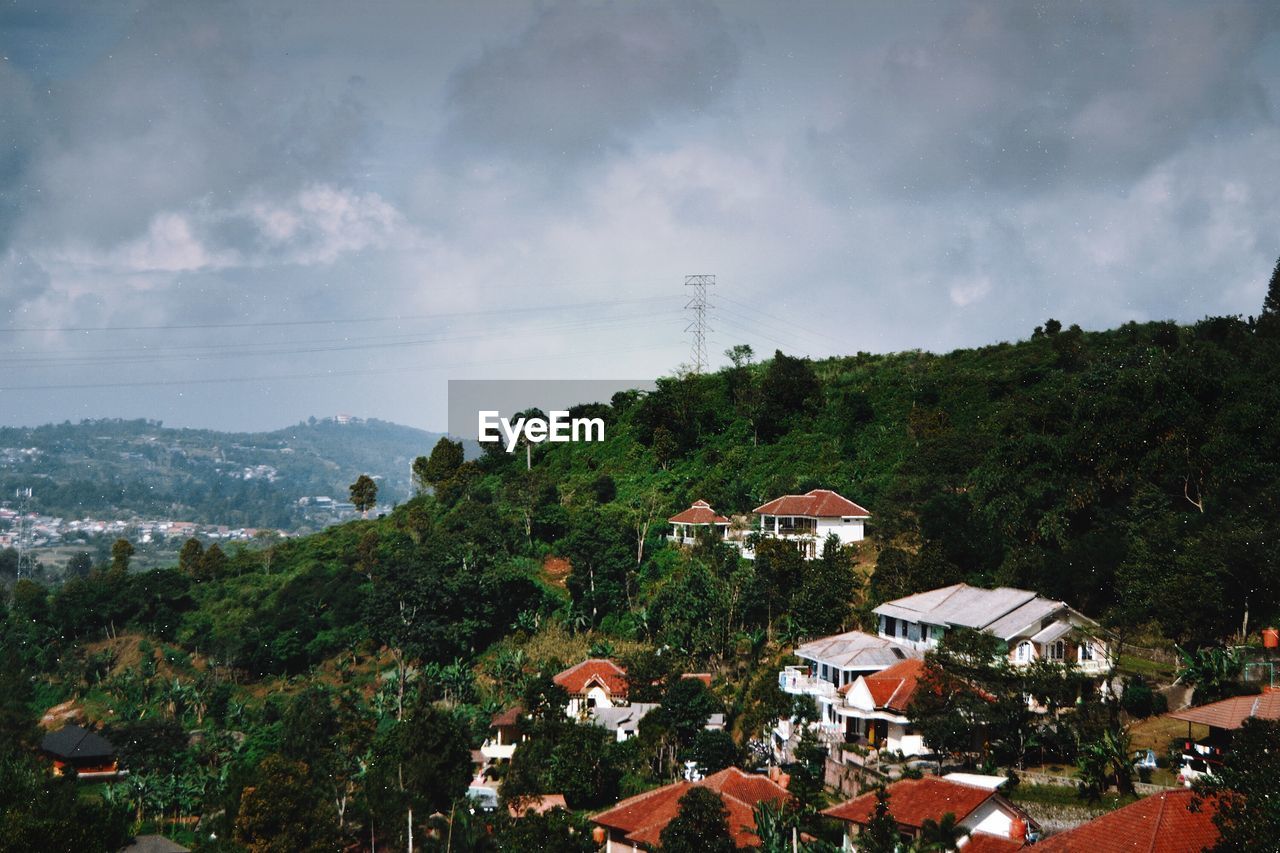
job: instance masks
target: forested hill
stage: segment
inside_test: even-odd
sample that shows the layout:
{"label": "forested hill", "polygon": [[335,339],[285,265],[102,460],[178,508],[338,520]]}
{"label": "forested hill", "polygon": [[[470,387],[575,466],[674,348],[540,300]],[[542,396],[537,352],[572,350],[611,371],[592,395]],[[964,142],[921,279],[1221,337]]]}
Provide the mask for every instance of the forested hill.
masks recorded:
{"label": "forested hill", "polygon": [[0,495],[12,496],[16,488],[31,487],[36,495],[31,507],[47,516],[125,518],[135,515],[234,526],[294,528],[304,521],[296,502],[303,496],[325,495],[345,502],[349,484],[362,472],[378,477],[380,502],[405,501],[410,496],[410,464],[416,456],[429,451],[440,435],[387,422],[353,419],[348,422],[314,418],[284,429],[258,433],[231,433],[197,429],[174,429],[150,420],[95,420],[27,428],[0,428]]}

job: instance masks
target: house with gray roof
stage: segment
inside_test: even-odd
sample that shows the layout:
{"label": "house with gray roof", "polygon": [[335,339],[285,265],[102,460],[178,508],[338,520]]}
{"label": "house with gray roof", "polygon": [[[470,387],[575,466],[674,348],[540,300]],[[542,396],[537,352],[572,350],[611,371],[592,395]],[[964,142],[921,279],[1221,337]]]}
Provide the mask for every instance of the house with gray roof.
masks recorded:
{"label": "house with gray roof", "polygon": [[906,660],[923,658],[921,650],[886,637],[873,635],[859,631],[850,631],[841,634],[815,639],[796,648],[794,654],[801,659],[801,664],[786,666],[779,674],[779,687],[786,693],[812,696],[816,702],[821,720],[831,726],[841,725],[836,709],[842,704],[840,690],[864,675],[873,674]]}
{"label": "house with gray roof", "polygon": [[922,651],[934,648],[951,629],[967,628],[994,635],[1005,643],[1010,662],[1015,665],[1027,665],[1038,660],[1069,664],[1087,673],[1100,675],[1108,670],[1109,648],[1099,625],[1062,601],[1049,599],[1030,591],[1004,587],[992,589],[956,584],[884,603],[872,611],[878,618],[878,637]]}

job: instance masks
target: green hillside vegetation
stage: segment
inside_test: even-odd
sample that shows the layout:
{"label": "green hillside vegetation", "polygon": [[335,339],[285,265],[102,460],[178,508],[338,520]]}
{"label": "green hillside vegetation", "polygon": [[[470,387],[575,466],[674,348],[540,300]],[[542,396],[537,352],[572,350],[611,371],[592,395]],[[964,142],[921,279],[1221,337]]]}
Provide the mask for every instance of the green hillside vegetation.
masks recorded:
{"label": "green hillside vegetation", "polygon": [[[105,419],[27,428],[0,427],[0,449],[36,449],[38,455],[0,454],[0,495],[12,496],[17,488],[33,488],[36,498],[32,508],[50,516],[110,518],[151,517],[222,525],[295,529],[308,523],[296,500],[303,496],[326,495],[345,501],[347,485],[361,472],[379,477],[384,502],[406,500],[411,494],[409,466],[415,456],[440,436],[413,428],[376,420],[343,423],[312,419],[284,429],[259,433],[229,433],[210,430],[167,428],[157,421]],[[245,479],[242,471],[262,465],[275,469],[271,479],[261,474]]]}
{"label": "green hillside vegetation", "polygon": [[[573,412],[605,418],[606,442],[536,446],[530,458],[493,449],[470,462],[446,439],[402,464],[422,492],[387,515],[210,561],[193,556],[183,567],[131,574],[120,564],[50,590],[24,580],[13,589],[3,626],[4,678],[30,688],[1,695],[7,736],[29,744],[28,715],[65,699],[80,703],[125,750],[135,773],[93,808],[116,807],[151,825],[179,815],[202,815],[201,849],[240,849],[276,832],[289,849],[328,849],[376,830],[380,846],[401,843],[408,814],[448,813],[466,784],[467,751],[480,745],[490,715],[519,702],[533,715],[537,747],[517,751],[503,796],[563,791],[573,809],[593,808],[671,779],[686,757],[709,770],[761,760],[752,745],[771,721],[795,709],[777,687],[776,671],[794,641],[863,624],[876,602],[957,581],[1025,587],[1061,599],[1125,633],[1140,628],[1195,648],[1280,617],[1275,521],[1280,510],[1280,337],[1270,312],[1257,321],[1215,317],[1187,327],[1151,322],[1094,334],[1050,321],[1028,340],[939,355],[917,352],[809,361],[778,354],[759,364],[735,349],[735,365],[715,373],[664,378],[653,393],[584,404]],[[871,509],[870,540],[805,564],[792,547],[763,542],[753,563],[715,542],[684,550],[665,545],[666,518],[700,497],[724,514],[743,515],[769,498],[817,487],[833,489]],[[589,653],[623,658],[642,698],[665,703],[627,744],[559,717],[551,674]],[[495,835],[458,817],[453,828],[512,850],[535,835],[568,846],[585,837],[580,819],[555,816],[517,826],[497,816]],[[819,833],[820,762],[792,767],[802,826]],[[713,712],[727,713],[731,737],[700,731]],[[673,676],[687,671],[712,671],[713,688]],[[25,768],[21,751],[3,760]]]}

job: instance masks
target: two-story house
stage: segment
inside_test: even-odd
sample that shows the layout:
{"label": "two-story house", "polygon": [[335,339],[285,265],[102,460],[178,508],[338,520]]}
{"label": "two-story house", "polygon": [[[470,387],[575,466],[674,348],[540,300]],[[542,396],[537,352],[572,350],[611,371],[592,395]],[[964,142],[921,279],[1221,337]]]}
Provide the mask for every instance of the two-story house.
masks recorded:
{"label": "two-story house", "polygon": [[594,707],[607,707],[627,704],[628,684],[625,670],[611,660],[599,658],[590,658],[563,671],[553,677],[553,682],[566,690],[569,700],[565,710],[568,717],[575,719],[587,719]]}
{"label": "two-story house", "polygon": [[[759,516],[759,533],[763,536],[784,539],[796,543],[808,560],[820,557],[823,544],[829,535],[835,535],[842,545],[858,542],[865,538],[865,523],[870,519],[870,513],[864,508],[831,490],[815,489],[803,495],[788,495],[774,499],[754,509],[754,513]],[[744,547],[743,554],[750,559],[754,556],[750,549]]]}
{"label": "two-story house", "polygon": [[1010,664],[1027,665],[1038,660],[1069,664],[1087,674],[1102,675],[1109,669],[1109,648],[1098,624],[1063,602],[1049,599],[1029,591],[1003,587],[992,589],[957,584],[904,597],[881,605],[872,611],[878,618],[878,636],[923,651],[935,647],[949,630],[967,628],[994,635],[1005,643]]}

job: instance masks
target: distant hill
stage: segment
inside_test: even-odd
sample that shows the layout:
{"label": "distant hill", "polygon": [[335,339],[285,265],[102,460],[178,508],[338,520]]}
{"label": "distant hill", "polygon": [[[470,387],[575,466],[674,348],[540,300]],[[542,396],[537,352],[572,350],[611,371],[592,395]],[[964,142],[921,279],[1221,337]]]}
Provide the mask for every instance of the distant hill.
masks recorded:
{"label": "distant hill", "polygon": [[16,488],[31,487],[36,495],[31,507],[42,514],[66,517],[126,518],[137,515],[233,526],[296,528],[307,522],[298,498],[327,495],[338,501],[347,501],[349,484],[361,473],[368,473],[379,481],[379,503],[401,502],[411,495],[410,467],[415,456],[428,454],[441,435],[379,420],[314,418],[283,429],[258,433],[232,433],[209,430],[166,428],[160,421],[107,419],[25,428],[0,428],[0,500],[13,495]]}

